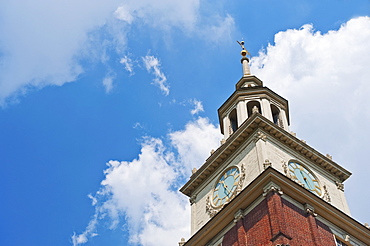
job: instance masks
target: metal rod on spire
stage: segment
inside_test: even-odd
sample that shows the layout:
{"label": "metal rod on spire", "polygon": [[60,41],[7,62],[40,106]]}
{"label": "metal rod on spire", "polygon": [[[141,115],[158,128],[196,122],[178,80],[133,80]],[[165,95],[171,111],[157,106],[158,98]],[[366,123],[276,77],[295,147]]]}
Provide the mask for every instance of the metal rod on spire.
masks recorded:
{"label": "metal rod on spire", "polygon": [[244,44],[244,41],[237,41],[237,43],[241,46],[242,50],[241,53],[242,57],[241,60],[243,72],[243,77],[245,77],[251,75],[250,70],[249,64],[249,60],[247,56],[247,55],[251,55],[250,54],[247,49],[246,51]]}

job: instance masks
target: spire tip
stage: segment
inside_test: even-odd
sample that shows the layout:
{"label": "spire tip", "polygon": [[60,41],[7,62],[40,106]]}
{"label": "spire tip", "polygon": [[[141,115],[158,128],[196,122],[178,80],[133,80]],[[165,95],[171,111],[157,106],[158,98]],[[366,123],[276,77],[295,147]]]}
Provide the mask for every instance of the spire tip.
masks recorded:
{"label": "spire tip", "polygon": [[243,77],[251,75],[249,65],[249,60],[247,56],[248,54],[250,57],[250,53],[246,50],[244,45],[244,41],[237,41],[237,43],[241,46],[242,50],[241,53],[242,57],[241,61],[243,70]]}
{"label": "spire tip", "polygon": [[250,53],[246,50],[244,45],[244,41],[237,41],[237,42],[241,47],[242,49],[241,54],[244,58],[246,55],[250,55]]}

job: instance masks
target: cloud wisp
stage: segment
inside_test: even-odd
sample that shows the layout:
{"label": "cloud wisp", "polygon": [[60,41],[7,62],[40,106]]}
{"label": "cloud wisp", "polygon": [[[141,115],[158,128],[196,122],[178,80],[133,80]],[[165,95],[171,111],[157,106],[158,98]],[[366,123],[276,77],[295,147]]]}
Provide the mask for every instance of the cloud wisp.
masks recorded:
{"label": "cloud wisp", "polygon": [[194,105],[194,109],[193,109],[189,112],[193,115],[197,114],[201,112],[204,112],[204,110],[202,102],[195,99],[194,99],[190,101],[192,102],[191,103]]}
{"label": "cloud wisp", "polygon": [[170,93],[169,86],[166,82],[167,82],[167,78],[161,70],[161,65],[159,59],[153,56],[152,56],[146,55],[148,56],[142,57],[146,70],[154,75],[155,77],[153,80],[153,84],[159,87],[163,94],[167,96]]}
{"label": "cloud wisp", "polygon": [[115,77],[112,75],[108,75],[103,79],[102,83],[105,88],[106,93],[110,93],[113,90],[114,86],[113,84],[114,80]]}
{"label": "cloud wisp", "polygon": [[125,56],[121,58],[120,63],[124,65],[125,70],[128,71],[130,76],[134,75],[135,74],[134,71],[134,64],[132,60],[132,59],[127,56]]}
{"label": "cloud wisp", "polygon": [[[105,178],[101,183],[101,189],[92,197],[95,214],[84,232],[80,234],[75,234],[71,237],[74,246],[86,243],[91,238],[97,236],[97,226],[102,218],[106,217],[110,219],[111,229],[115,229],[123,222],[127,223],[131,243],[137,243],[144,246],[150,246],[159,245],[168,246],[176,244],[181,238],[189,236],[190,208],[187,197],[177,191],[179,187],[190,175],[193,165],[200,166],[209,155],[211,148],[215,148],[219,145],[220,135],[218,129],[205,118],[200,118],[188,123],[183,130],[169,133],[169,145],[165,144],[162,140],[148,137],[143,140],[141,151],[137,159],[130,161],[111,161],[107,162],[108,167],[104,172]],[[175,148],[175,153],[169,150]]]}

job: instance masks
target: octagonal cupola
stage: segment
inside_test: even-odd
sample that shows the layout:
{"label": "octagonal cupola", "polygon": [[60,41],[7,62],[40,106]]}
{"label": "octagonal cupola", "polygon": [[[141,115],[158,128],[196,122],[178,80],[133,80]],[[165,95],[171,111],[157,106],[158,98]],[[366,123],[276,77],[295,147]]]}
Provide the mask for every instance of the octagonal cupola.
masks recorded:
{"label": "octagonal cupola", "polygon": [[218,110],[221,133],[224,134],[224,139],[226,139],[238,129],[240,125],[255,113],[259,113],[280,127],[289,132],[289,116],[288,101],[268,88],[264,86],[262,81],[250,73],[249,60],[247,56],[249,53],[244,46],[244,41],[238,42],[242,48],[241,54],[242,56],[241,60],[243,75],[241,79],[237,82],[235,91]]}

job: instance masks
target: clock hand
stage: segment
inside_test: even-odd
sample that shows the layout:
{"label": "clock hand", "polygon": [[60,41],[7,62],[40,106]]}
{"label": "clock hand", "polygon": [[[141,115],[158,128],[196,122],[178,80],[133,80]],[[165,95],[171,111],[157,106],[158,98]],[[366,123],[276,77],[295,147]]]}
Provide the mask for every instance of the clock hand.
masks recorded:
{"label": "clock hand", "polygon": [[227,195],[228,196],[231,192],[227,187],[227,185],[225,185],[224,181],[221,181],[222,184],[225,190],[229,192]]}
{"label": "clock hand", "polygon": [[312,190],[311,184],[310,183],[307,179],[307,177],[304,177],[305,181],[306,182],[309,189]]}
{"label": "clock hand", "polygon": [[225,188],[228,192],[227,196],[230,197],[228,196],[232,193],[231,192],[227,187],[227,185]]}
{"label": "clock hand", "polygon": [[305,178],[301,169],[300,168],[300,172],[301,176],[308,187],[307,182]]}
{"label": "clock hand", "polygon": [[301,169],[300,172],[302,176],[302,177],[304,180],[307,186],[307,188],[311,190],[312,189],[310,185],[309,186],[309,182],[307,182],[307,176],[306,178],[304,174]]}

